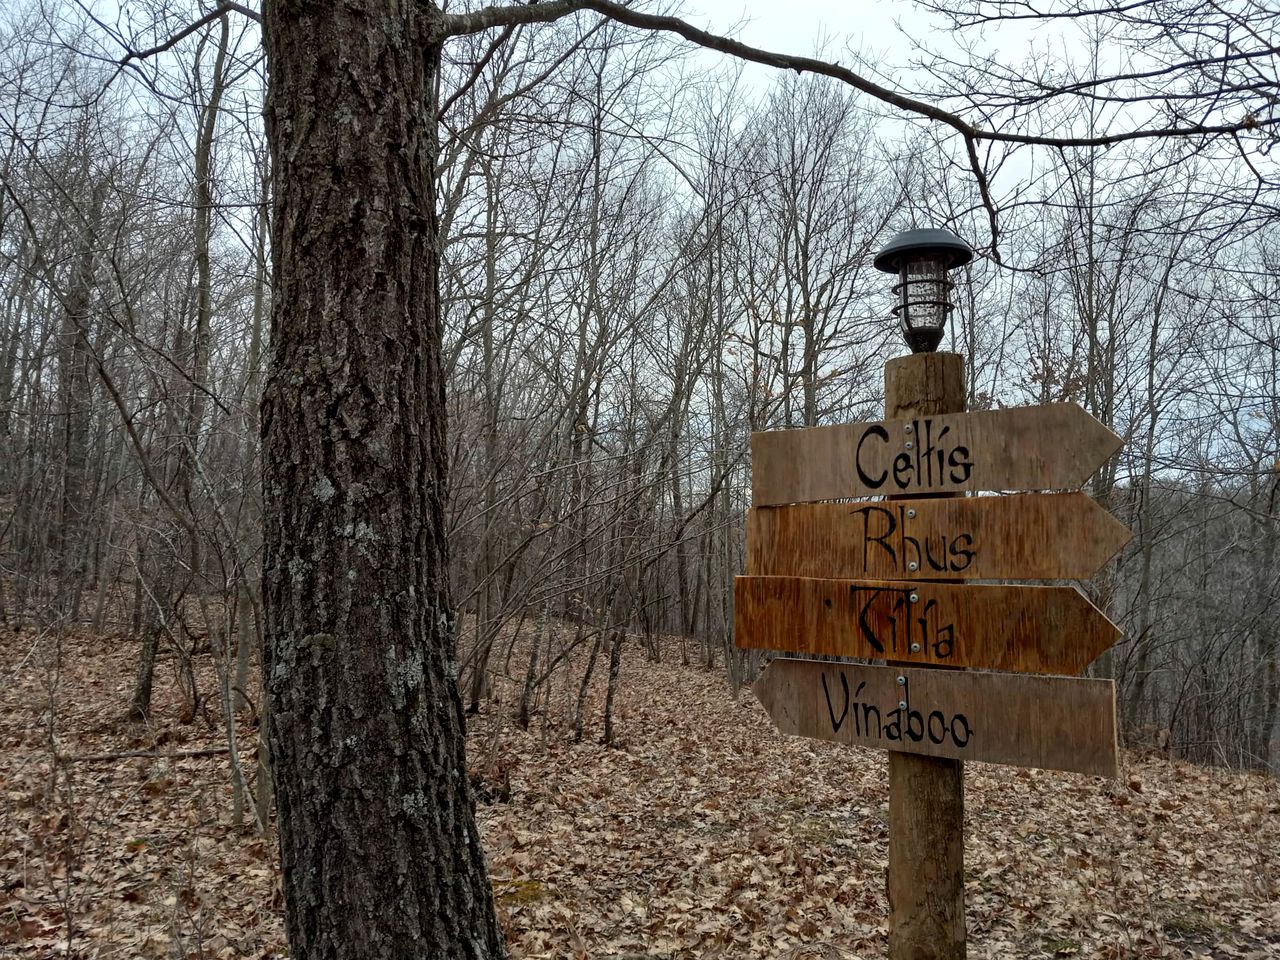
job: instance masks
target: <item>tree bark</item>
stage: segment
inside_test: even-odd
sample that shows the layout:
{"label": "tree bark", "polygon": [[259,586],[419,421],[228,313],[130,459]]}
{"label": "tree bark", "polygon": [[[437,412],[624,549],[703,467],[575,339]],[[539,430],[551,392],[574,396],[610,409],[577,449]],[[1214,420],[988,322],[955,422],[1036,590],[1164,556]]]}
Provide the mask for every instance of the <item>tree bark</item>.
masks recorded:
{"label": "tree bark", "polygon": [[431,4],[355,0],[339,5],[277,0],[263,10],[269,72],[267,123],[272,157],[274,290],[272,360],[263,400],[265,679],[268,689],[290,954],[297,958],[496,958],[505,956],[468,789],[445,539],[446,444],[438,286],[439,244],[435,189],[435,87],[440,64],[439,11]]}

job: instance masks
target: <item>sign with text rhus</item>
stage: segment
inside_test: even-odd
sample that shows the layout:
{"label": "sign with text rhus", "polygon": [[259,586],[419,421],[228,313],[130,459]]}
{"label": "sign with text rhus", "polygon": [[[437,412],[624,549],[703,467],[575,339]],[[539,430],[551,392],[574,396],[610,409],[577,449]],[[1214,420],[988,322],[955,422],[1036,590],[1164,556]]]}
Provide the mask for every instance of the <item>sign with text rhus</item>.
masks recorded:
{"label": "sign with text rhus", "polygon": [[1118,761],[1113,681],[1074,678],[1119,638],[1119,630],[1074,587],[965,583],[971,580],[1089,579],[1129,541],[1130,531],[1081,491],[964,496],[987,492],[1078,488],[1121,444],[1120,439],[1072,403],[755,434],[753,438],[753,506],[747,518],[747,575],[735,581],[735,642],[739,647],[890,662],[888,666],[774,659],[754,687],[781,732],[939,757],[1027,765],[1113,777]]}
{"label": "sign with text rhus", "polygon": [[1131,539],[1131,532],[1082,492],[917,500],[802,504],[751,508],[747,521],[747,570],[752,575],[898,580],[937,579],[1088,579]]}
{"label": "sign with text rhus", "polygon": [[1054,403],[1039,406],[756,433],[752,435],[753,505],[760,506],[842,498],[923,493],[1077,489],[1122,446],[1122,440],[1075,403]]}

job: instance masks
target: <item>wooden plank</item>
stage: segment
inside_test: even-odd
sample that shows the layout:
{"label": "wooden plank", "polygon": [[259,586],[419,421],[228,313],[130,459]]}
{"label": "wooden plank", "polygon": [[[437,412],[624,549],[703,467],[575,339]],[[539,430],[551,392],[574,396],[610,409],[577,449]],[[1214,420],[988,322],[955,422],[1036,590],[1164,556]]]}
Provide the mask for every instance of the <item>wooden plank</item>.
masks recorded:
{"label": "wooden plank", "polygon": [[1123,445],[1120,438],[1073,402],[1046,405],[755,433],[752,437],[753,504],[757,506],[867,496],[922,493],[1077,489]]}
{"label": "wooden plank", "polygon": [[735,581],[735,638],[736,646],[803,654],[903,661],[915,664],[964,667],[1032,673],[1077,674],[1120,638],[1120,631],[1075,587],[973,585],[788,577],[737,577]]}
{"label": "wooden plank", "polygon": [[747,575],[899,580],[980,579],[1088,579],[1132,537],[1128,529],[1081,492],[878,502],[802,504],[751,509],[747,521]]}
{"label": "wooden plank", "polygon": [[1114,681],[774,659],[752,688],[781,733],[930,756],[1064,770],[1111,778],[1118,774]]}

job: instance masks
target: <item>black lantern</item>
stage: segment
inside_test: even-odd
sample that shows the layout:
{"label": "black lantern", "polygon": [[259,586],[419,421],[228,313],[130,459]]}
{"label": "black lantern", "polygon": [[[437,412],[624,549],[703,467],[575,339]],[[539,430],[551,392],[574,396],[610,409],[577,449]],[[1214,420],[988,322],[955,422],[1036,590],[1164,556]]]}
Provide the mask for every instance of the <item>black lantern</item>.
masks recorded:
{"label": "black lantern", "polygon": [[906,343],[914,353],[935,351],[941,341],[946,321],[953,309],[949,294],[954,285],[946,276],[949,270],[965,265],[973,259],[973,252],[965,242],[945,229],[916,229],[898,233],[875,258],[874,265],[880,271],[899,274],[899,282],[892,288],[899,300],[892,312],[898,317]]}

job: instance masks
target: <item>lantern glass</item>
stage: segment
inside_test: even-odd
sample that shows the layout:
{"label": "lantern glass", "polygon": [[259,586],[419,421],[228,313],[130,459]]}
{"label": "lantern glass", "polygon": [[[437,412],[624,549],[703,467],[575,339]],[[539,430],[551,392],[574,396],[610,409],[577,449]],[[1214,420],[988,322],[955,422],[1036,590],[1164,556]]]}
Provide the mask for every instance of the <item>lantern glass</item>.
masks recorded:
{"label": "lantern glass", "polygon": [[921,228],[904,231],[894,236],[874,260],[876,270],[899,276],[893,290],[898,302],[893,311],[901,326],[904,338],[913,352],[926,352],[936,350],[942,339],[947,319],[952,311],[950,295],[954,285],[947,277],[947,273],[972,261],[974,251],[962,240],[945,229]]}
{"label": "lantern glass", "polygon": [[941,340],[947,319],[952,310],[949,293],[954,284],[946,278],[949,262],[944,252],[930,253],[904,259],[900,266],[900,283],[893,288],[899,300],[893,311],[899,318],[904,336],[913,352],[936,350]]}

